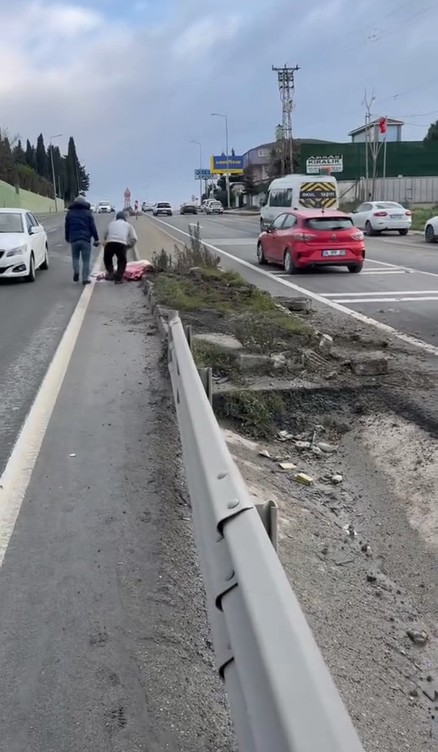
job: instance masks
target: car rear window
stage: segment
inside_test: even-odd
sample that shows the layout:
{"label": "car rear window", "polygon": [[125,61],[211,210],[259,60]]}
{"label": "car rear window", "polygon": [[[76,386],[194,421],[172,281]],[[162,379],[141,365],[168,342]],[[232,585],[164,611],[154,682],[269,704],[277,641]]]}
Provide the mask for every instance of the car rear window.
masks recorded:
{"label": "car rear window", "polygon": [[159,203],[158,202],[157,207],[162,208],[166,208],[170,207],[170,204],[168,203]]}
{"label": "car rear window", "polygon": [[305,220],[304,225],[306,228],[323,231],[331,231],[349,229],[354,226],[351,218],[347,217],[315,217]]}
{"label": "car rear window", "polygon": [[393,202],[381,202],[376,204],[376,208],[381,209],[403,209],[403,208],[399,203]]}

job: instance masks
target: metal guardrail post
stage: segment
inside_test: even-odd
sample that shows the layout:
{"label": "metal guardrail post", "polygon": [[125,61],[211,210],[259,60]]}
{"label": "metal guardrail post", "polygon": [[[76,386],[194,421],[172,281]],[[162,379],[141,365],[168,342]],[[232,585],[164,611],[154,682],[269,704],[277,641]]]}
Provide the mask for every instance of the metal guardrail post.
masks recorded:
{"label": "metal guardrail post", "polygon": [[238,741],[240,752],[363,752],[363,748],[322,657],[301,609],[242,478],[229,452],[197,370],[180,318],[176,314],[169,322],[169,366],[183,453],[187,483],[192,503],[193,523],[207,600],[207,607],[219,671],[225,682]]}

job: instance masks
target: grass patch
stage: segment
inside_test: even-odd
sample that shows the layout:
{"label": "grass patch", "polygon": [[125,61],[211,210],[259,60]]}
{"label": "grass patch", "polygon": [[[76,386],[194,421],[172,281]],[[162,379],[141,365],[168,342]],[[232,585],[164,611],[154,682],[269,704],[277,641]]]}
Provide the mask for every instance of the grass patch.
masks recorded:
{"label": "grass patch", "polygon": [[284,408],[284,401],[281,395],[277,392],[266,393],[247,390],[238,390],[227,393],[222,399],[218,400],[215,409],[217,417],[235,422],[248,435],[254,438],[261,439],[272,438],[278,430],[278,422]]}
{"label": "grass patch", "polygon": [[192,346],[193,357],[198,368],[211,368],[214,376],[221,377],[228,377],[230,378],[238,376],[238,369],[235,354],[227,352],[212,343],[194,340]]}
{"label": "grass patch", "polygon": [[423,231],[427,220],[434,216],[438,214],[438,205],[429,208],[419,207],[412,209],[412,230],[418,230]]}

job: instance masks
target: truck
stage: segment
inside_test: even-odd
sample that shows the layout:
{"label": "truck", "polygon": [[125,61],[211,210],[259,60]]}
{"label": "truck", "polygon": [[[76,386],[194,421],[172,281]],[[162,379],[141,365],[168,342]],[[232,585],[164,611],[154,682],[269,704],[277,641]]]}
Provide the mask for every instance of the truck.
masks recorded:
{"label": "truck", "polygon": [[312,176],[301,174],[291,174],[274,180],[270,183],[266,199],[262,204],[260,215],[260,227],[263,232],[278,216],[289,209],[338,209],[339,203],[338,185],[335,177],[328,175]]}

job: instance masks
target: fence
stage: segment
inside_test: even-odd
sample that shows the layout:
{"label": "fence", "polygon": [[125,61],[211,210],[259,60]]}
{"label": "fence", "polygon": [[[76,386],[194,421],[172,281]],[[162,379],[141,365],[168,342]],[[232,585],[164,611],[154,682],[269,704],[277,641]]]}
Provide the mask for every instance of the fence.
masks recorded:
{"label": "fence", "polygon": [[169,366],[189,491],[192,505],[194,529],[207,598],[207,606],[219,671],[225,682],[240,750],[246,752],[364,752],[361,744],[291,588],[271,541],[240,474],[232,459],[214,415],[206,388],[211,389],[211,380],[204,371],[204,386],[191,354],[190,343],[178,315],[174,314],[168,325]]}
{"label": "fence", "polygon": [[[376,178],[373,200],[385,200],[396,201],[406,205],[438,204],[438,177],[403,177],[399,178]],[[353,201],[361,202],[368,200],[366,181],[362,179],[357,181],[338,181],[339,193],[341,197],[341,203]],[[368,192],[372,191],[372,180],[368,180]]]}

